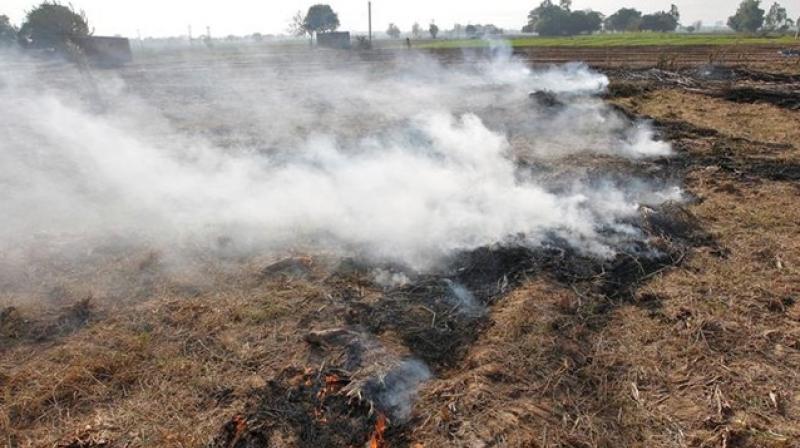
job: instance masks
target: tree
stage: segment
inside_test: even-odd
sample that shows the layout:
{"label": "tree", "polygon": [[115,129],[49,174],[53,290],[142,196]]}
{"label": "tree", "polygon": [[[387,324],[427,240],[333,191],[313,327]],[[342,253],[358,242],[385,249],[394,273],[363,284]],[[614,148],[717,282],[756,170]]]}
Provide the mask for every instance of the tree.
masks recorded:
{"label": "tree", "polygon": [[90,31],[88,21],[83,11],[77,12],[70,6],[65,6],[55,1],[50,2],[46,1],[27,13],[25,21],[19,31],[18,36],[20,42],[23,46],[42,49],[55,49],[62,50],[76,38],[90,36]]}
{"label": "tree", "polygon": [[610,16],[605,21],[605,26],[607,30],[614,31],[634,31],[639,29],[642,16],[641,12],[632,8],[622,8]]}
{"label": "tree", "polygon": [[318,4],[310,7],[303,22],[303,28],[308,33],[321,33],[334,31],[338,28],[340,24],[338,16],[328,4]]}
{"label": "tree", "polygon": [[589,34],[598,31],[602,28],[603,20],[603,15],[596,11],[586,10],[584,11],[575,11],[571,13],[569,24],[570,28],[569,29],[571,34]]}
{"label": "tree", "polygon": [[394,23],[390,23],[386,32],[387,35],[394,39],[396,39],[400,37],[401,33],[400,29]]}
{"label": "tree", "polygon": [[543,36],[564,36],[590,33],[600,30],[603,21],[602,14],[591,10],[581,11],[570,11],[571,2],[562,0],[557,7],[551,0],[544,0],[537,8],[531,11],[528,16],[529,22],[522,30],[526,32],[534,31]]}
{"label": "tree", "polygon": [[760,8],[760,0],[743,0],[740,4],[735,15],[728,18],[728,26],[738,32],[748,32],[752,33],[757,31],[764,25],[764,10]]}
{"label": "tree", "polygon": [[670,16],[674,17],[676,22],[680,22],[680,13],[678,8],[675,4],[671,4],[669,14]]}
{"label": "tree", "polygon": [[465,32],[468,37],[473,38],[478,36],[478,28],[474,25],[470,24],[465,27]]}
{"label": "tree", "polygon": [[412,33],[413,37],[417,39],[421,37],[422,35],[422,31],[421,27],[418,23],[414,23],[412,26]]}
{"label": "tree", "polygon": [[432,39],[436,39],[439,32],[439,27],[433,23],[431,23],[429,27],[429,34],[431,35]]}
{"label": "tree", "polygon": [[641,30],[661,32],[671,32],[676,30],[679,25],[680,15],[677,5],[672,4],[668,12],[664,11],[657,12],[652,14],[644,15],[641,20],[640,25]]}
{"label": "tree", "polygon": [[289,34],[296,37],[302,37],[309,33],[305,26],[305,17],[302,11],[298,10],[292,18],[288,30]]}
{"label": "tree", "polygon": [[782,33],[787,31],[794,23],[788,16],[787,10],[778,3],[776,1],[770,8],[765,18],[764,28],[768,31],[777,31]]}
{"label": "tree", "polygon": [[17,29],[11,23],[9,18],[4,15],[0,15],[0,47],[5,47],[13,45],[16,41],[17,37]]}
{"label": "tree", "polygon": [[645,31],[666,32],[675,31],[679,23],[677,18],[672,13],[663,11],[652,14],[644,15],[641,20],[640,29]]}
{"label": "tree", "polygon": [[488,24],[486,25],[481,27],[481,25],[478,25],[481,34],[486,35],[500,35],[504,34],[504,30],[492,24]]}

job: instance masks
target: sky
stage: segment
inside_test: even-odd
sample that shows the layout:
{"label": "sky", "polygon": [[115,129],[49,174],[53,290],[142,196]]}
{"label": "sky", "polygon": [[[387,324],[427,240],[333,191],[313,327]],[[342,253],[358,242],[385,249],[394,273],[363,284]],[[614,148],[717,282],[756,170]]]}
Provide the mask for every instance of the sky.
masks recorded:
{"label": "sky", "polygon": [[[214,36],[245,35],[257,32],[264,34],[285,34],[292,16],[299,10],[306,11],[311,4],[325,0],[297,1],[260,1],[236,0],[216,1],[176,0],[71,0],[74,6],[85,11],[97,35],[121,35],[135,38],[139,31],[143,37],[161,37],[185,35],[191,25],[195,36],[204,33],[207,25]],[[375,31],[384,31],[390,22],[394,22],[404,31],[408,31],[415,22],[425,25],[433,21],[442,28],[449,29],[455,23],[491,24],[508,29],[518,29],[525,24],[527,13],[538,4],[540,0],[489,0],[483,1],[443,0],[373,0],[373,26]],[[573,0],[573,9],[591,8],[609,15],[621,7],[634,7],[645,12],[669,9],[670,3],[675,3],[681,11],[683,24],[689,24],[701,20],[708,25],[724,20],[736,10],[739,0]],[[367,30],[367,0],[331,0],[327,1],[339,15],[343,30],[362,31]],[[0,15],[6,14],[19,26],[26,12],[40,0],[1,0]],[[800,14],[800,0],[782,0],[792,18]]]}

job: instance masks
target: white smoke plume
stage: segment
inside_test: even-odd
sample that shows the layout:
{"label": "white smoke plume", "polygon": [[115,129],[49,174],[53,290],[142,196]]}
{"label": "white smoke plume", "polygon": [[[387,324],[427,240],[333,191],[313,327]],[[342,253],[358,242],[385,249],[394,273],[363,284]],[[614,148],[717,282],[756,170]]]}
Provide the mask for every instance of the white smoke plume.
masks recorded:
{"label": "white smoke plume", "polygon": [[[146,61],[117,73],[99,71],[90,81],[66,67],[28,60],[9,54],[0,54],[0,209],[0,249],[77,237],[88,244],[113,238],[177,250],[183,245],[213,247],[223,239],[241,250],[292,248],[299,245],[332,247],[424,267],[450,252],[513,240],[534,246],[551,237],[563,238],[578,249],[604,256],[612,254],[618,241],[636,233],[626,222],[637,213],[638,205],[679,198],[679,190],[634,182],[624,185],[575,179],[569,188],[553,188],[538,177],[521,173],[516,159],[551,161],[581,153],[633,159],[669,155],[669,145],[655,140],[647,124],[630,124],[594,97],[607,86],[607,78],[578,65],[535,71],[506,57],[486,62],[447,67],[424,57],[402,57],[382,65],[309,60],[302,63],[244,53]],[[547,89],[559,98],[560,106],[546,109],[528,99],[529,92]]]}

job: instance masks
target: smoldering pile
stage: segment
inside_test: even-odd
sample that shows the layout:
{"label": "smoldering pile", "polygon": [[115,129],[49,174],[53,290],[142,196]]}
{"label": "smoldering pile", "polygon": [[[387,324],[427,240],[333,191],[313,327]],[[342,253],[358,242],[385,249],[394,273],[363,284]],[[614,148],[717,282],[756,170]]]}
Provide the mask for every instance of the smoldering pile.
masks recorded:
{"label": "smoldering pile", "polygon": [[[638,285],[665,269],[681,263],[690,247],[716,245],[698,225],[694,217],[679,204],[669,203],[652,208],[644,206],[634,224],[644,235],[640,243],[606,259],[578,252],[563,241],[554,240],[535,248],[517,245],[496,245],[454,254],[435,271],[420,272],[400,264],[348,259],[316,279],[329,289],[332,309],[325,311],[341,317],[342,326],[309,330],[303,334],[309,349],[308,367],[291,366],[272,379],[248,406],[224,427],[211,447],[293,446],[362,446],[366,441],[370,447],[405,446],[414,440],[410,430],[417,423],[413,405],[419,388],[431,377],[456,368],[482,330],[491,324],[489,308],[522,283],[542,276],[576,290],[588,308],[608,307],[633,300]],[[296,260],[286,259],[265,269],[272,275],[296,277]]]}

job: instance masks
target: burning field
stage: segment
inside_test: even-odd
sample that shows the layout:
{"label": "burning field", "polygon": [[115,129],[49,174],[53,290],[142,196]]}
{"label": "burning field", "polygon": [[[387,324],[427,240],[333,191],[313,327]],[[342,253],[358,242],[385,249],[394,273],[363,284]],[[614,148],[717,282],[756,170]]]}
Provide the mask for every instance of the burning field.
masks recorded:
{"label": "burning field", "polygon": [[0,431],[7,446],[108,447],[128,446],[289,447],[792,447],[800,440],[800,324],[799,285],[800,77],[716,66],[667,71],[609,69],[604,73],[579,64],[532,68],[500,46],[486,55],[443,63],[429,55],[404,51],[380,62],[352,56],[217,51],[152,55],[118,72],[85,72],[5,53],[0,68],[0,99],[6,111],[0,123],[0,286]]}

